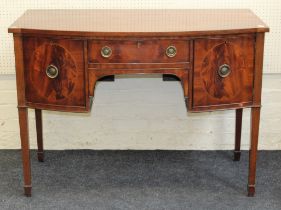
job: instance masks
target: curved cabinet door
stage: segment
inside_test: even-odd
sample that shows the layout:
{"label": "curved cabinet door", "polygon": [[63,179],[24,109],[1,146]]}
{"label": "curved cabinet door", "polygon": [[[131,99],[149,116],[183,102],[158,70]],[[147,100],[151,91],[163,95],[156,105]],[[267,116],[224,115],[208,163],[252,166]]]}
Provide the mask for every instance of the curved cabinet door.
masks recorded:
{"label": "curved cabinet door", "polygon": [[40,105],[49,107],[52,109],[57,109],[53,107],[85,107],[85,75],[83,49],[83,41],[78,40],[56,39],[25,37],[23,42],[26,86],[26,96],[27,102],[33,104],[33,106]]}
{"label": "curved cabinet door", "polygon": [[246,35],[242,36],[221,38],[208,38],[196,39],[194,42],[194,65],[192,86],[192,110],[196,110],[221,109],[229,107],[238,107],[250,105],[252,104],[253,75],[254,69],[254,51],[255,37],[251,35]]}

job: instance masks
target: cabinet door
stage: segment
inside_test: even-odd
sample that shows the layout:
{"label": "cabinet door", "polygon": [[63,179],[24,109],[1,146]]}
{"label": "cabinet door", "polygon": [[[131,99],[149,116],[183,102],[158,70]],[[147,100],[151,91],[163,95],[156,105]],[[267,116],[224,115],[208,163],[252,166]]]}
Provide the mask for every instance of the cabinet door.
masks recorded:
{"label": "cabinet door", "polygon": [[252,89],[253,91],[254,53],[255,36],[251,35],[243,35],[245,36],[227,37],[221,38],[220,37],[195,39],[194,44],[194,65],[192,87],[192,110],[196,110],[221,109],[229,107],[238,107],[251,105],[253,96]]}
{"label": "cabinet door", "polygon": [[56,39],[39,38],[31,37],[25,37],[23,43],[24,53],[26,88],[26,98],[28,103],[46,105],[53,109],[57,106],[65,107],[69,106],[76,107],[85,107],[85,75],[84,64],[83,45],[83,41],[78,40]]}

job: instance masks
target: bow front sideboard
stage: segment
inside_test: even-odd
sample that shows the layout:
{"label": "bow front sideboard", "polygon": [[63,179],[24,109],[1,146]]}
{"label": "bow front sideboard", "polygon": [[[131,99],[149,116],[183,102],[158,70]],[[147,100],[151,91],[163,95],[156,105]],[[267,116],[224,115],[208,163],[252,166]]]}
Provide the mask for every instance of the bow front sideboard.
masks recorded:
{"label": "bow front sideboard", "polygon": [[108,75],[129,74],[169,74],[178,77],[181,82],[183,90],[183,99],[186,103],[187,111],[196,112],[232,109],[236,111],[236,118],[234,160],[238,161],[240,157],[240,145],[243,108],[251,108],[251,128],[249,162],[248,195],[253,196],[255,192],[256,162],[260,116],[264,39],[265,33],[270,29],[258,17],[249,10],[228,10],[27,10],[8,30],[14,38],[18,108],[24,179],[24,192],[26,196],[31,196],[31,171],[28,126],[28,108],[35,109],[38,150],[38,160],[43,162],[42,110],[50,110],[72,112],[90,112],[96,81]]}

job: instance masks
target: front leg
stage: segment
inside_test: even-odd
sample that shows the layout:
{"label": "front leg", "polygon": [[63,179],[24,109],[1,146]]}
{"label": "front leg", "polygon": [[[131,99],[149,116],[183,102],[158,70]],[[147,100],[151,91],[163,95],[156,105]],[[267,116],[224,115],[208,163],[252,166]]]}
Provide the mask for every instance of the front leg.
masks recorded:
{"label": "front leg", "polygon": [[259,131],[260,113],[260,107],[253,107],[255,108],[251,108],[251,140],[250,144],[249,161],[249,168],[248,187],[248,195],[249,197],[253,197],[255,193],[255,187],[256,171],[256,167],[258,140]]}
{"label": "front leg", "polygon": [[31,173],[30,156],[29,143],[28,124],[28,109],[25,107],[18,107],[19,120],[20,132],[21,143],[22,157],[23,165],[24,185],[24,194],[29,197],[31,196],[31,187],[32,189],[31,182]]}

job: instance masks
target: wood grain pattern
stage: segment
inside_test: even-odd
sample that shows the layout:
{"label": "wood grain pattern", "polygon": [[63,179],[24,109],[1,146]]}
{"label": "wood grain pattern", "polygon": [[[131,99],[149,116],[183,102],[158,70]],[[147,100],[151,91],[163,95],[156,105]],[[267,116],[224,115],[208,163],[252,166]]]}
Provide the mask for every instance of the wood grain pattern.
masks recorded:
{"label": "wood grain pattern", "polygon": [[[156,39],[146,39],[142,40],[141,38],[137,40],[132,39],[122,40],[90,40],[88,43],[88,51],[89,63],[96,63],[100,64],[107,63],[105,64],[112,63],[116,65],[124,63],[150,63],[148,64],[157,63],[164,63],[168,64],[175,63],[182,63],[190,61],[189,48],[189,40],[171,39],[160,40]],[[101,50],[105,46],[109,46],[112,50],[112,55],[107,58],[102,57]],[[173,57],[168,57],[166,54],[166,49],[170,46],[176,47],[177,51],[176,55]]]}
{"label": "wood grain pattern", "polygon": [[256,36],[255,58],[255,62],[254,81],[254,92],[253,101],[255,106],[261,106],[261,95],[262,83],[263,65],[264,46],[265,33],[257,33]]}
{"label": "wood grain pattern", "polygon": [[[28,102],[35,103],[59,105],[67,106],[68,105],[85,107],[85,80],[83,52],[83,42],[74,40],[56,40],[40,38],[35,38],[25,37],[23,43],[24,47],[25,77],[27,83],[26,88],[26,97]],[[59,70],[58,78],[50,79],[46,74],[46,68],[50,65],[55,65]]]}
{"label": "wood grain pattern", "polygon": [[206,35],[263,32],[269,31],[269,28],[254,14],[250,10],[244,9],[184,9],[134,10],[119,9],[117,10],[29,10],[13,24],[9,27],[9,32],[16,33],[30,33],[56,35],[89,36],[135,36],[182,36],[193,36]]}
{"label": "wood grain pattern", "polygon": [[[253,95],[252,91],[253,85],[254,63],[254,52],[255,38],[251,35],[247,35],[245,36],[235,36],[220,38],[204,38],[195,40],[195,53],[193,79],[193,103],[192,108],[195,109],[208,105],[209,106],[216,105],[219,109],[218,105],[241,103],[251,103],[253,99]],[[231,73],[225,78],[219,76],[218,71],[219,67],[224,64],[230,65]]]}
{"label": "wood grain pattern", "polygon": [[14,44],[15,62],[16,74],[17,94],[17,98],[18,106],[21,107],[26,107],[26,99],[25,90],[26,86],[25,77],[24,60],[23,51],[23,45],[22,36],[18,35],[14,35]]}

